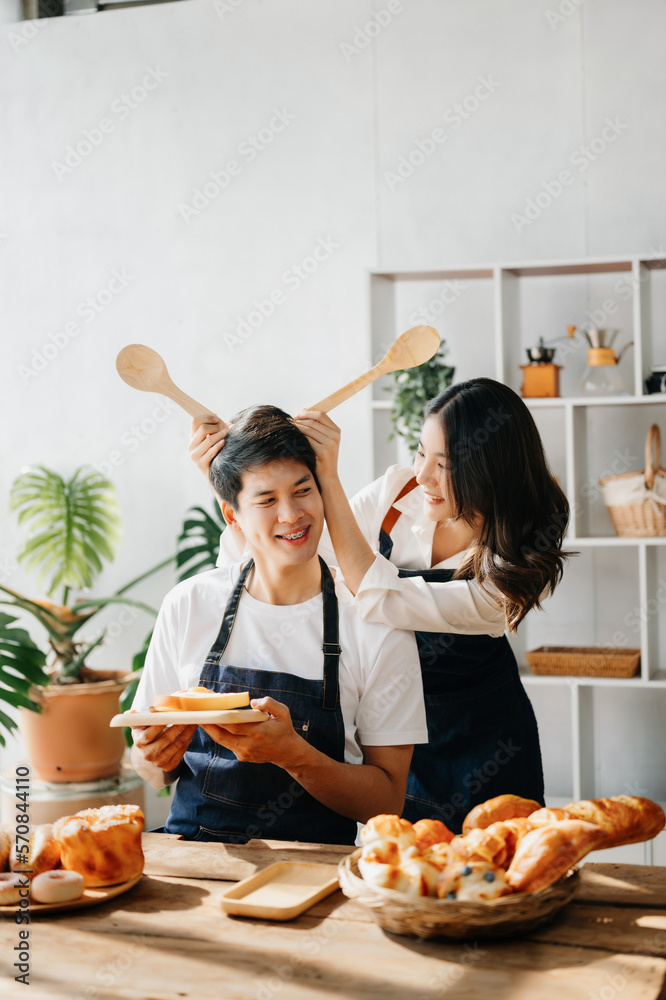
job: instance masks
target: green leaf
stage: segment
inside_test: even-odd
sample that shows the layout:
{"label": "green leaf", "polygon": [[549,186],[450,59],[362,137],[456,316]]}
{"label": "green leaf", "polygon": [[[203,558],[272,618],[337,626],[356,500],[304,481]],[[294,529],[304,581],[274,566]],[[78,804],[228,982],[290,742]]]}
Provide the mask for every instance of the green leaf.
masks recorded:
{"label": "green leaf", "polygon": [[93,469],[81,467],[67,481],[51,470],[39,465],[17,477],[10,490],[10,509],[18,511],[19,523],[28,525],[31,533],[17,557],[30,570],[39,570],[48,594],[53,594],[58,586],[82,588],[90,586],[103,567],[103,561],[109,562],[113,559],[120,534],[120,517],[113,485]]}
{"label": "green leaf", "polygon": [[198,506],[191,507],[183,524],[178,540],[177,566],[180,570],[177,578],[182,581],[202,571],[215,568],[219,550],[220,534],[227,528],[217,503],[213,503],[213,516],[204,509]]}

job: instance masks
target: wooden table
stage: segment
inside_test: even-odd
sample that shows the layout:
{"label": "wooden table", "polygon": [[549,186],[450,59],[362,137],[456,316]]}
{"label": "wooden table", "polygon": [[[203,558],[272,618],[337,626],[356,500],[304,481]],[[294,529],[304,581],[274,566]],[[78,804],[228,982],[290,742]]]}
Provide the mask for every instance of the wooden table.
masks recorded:
{"label": "wooden table", "polygon": [[219,895],[229,884],[276,860],[302,860],[335,863],[349,848],[256,841],[241,847],[180,841],[167,835],[145,834],[146,876],[130,892],[95,908],[36,918],[30,924],[30,990],[13,981],[14,946],[18,944],[18,928],[10,917],[0,921],[1,994],[3,998],[90,1000],[175,1000],[187,997],[232,1000],[327,1000],[341,997],[356,1000],[523,1000],[655,1000],[666,997],[666,868],[620,865],[585,865],[578,897],[554,921],[530,936],[493,943],[448,944],[440,941],[422,941],[384,933],[361,906],[337,892],[294,921],[279,923],[226,916],[219,907]]}

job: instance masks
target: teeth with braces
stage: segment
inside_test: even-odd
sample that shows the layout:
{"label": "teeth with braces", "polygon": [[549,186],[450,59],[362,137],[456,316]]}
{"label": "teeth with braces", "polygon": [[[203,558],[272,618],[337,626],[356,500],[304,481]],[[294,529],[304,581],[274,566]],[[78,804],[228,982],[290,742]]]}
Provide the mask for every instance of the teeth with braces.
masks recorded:
{"label": "teeth with braces", "polygon": [[307,527],[301,531],[297,533],[289,534],[290,535],[285,534],[280,536],[281,537],[291,540],[297,539],[304,536],[308,529]]}

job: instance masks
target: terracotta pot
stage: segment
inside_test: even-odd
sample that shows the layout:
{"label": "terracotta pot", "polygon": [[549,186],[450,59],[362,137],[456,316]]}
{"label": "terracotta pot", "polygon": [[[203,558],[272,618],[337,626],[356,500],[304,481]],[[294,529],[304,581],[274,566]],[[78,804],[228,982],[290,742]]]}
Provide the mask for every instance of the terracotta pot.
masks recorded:
{"label": "terracotta pot", "polygon": [[55,783],[92,781],[118,773],[122,756],[126,746],[122,729],[110,729],[109,723],[113,715],[119,713],[119,699],[128,681],[120,682],[125,672],[100,672],[104,680],[70,685],[56,685],[40,690],[39,699],[44,705],[41,714],[23,709],[19,710],[18,724],[30,763],[36,775],[42,780]]}

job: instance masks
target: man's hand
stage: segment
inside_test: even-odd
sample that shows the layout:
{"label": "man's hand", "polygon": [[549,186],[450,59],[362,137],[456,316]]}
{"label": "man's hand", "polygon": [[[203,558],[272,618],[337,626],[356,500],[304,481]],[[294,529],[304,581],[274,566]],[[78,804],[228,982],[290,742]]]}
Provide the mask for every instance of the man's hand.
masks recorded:
{"label": "man's hand", "polygon": [[326,413],[318,411],[302,410],[294,419],[295,424],[309,440],[315,452],[317,463],[316,467],[317,475],[321,483],[338,478],[338,457],[341,433],[339,428]]}
{"label": "man's hand", "polygon": [[223,447],[225,438],[232,425],[223,421],[216,414],[205,414],[193,418],[191,428],[191,437],[188,447],[191,458],[203,474],[207,476],[209,467],[213,459]]}
{"label": "man's hand", "polygon": [[134,745],[141,754],[145,761],[164,771],[171,771],[179,765],[186,751],[197,728],[197,725],[173,725],[168,727],[155,725],[146,727],[132,727],[132,734]]}
{"label": "man's hand", "polygon": [[201,727],[214,741],[232,752],[238,760],[256,763],[272,763],[285,769],[297,766],[307,752],[308,744],[295,732],[287,706],[269,697],[251,700],[251,707],[270,713],[271,718],[262,722],[241,724],[230,724],[224,727],[216,725],[202,725]]}

